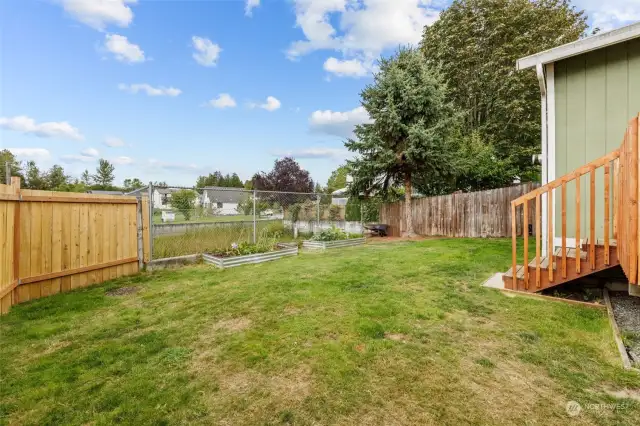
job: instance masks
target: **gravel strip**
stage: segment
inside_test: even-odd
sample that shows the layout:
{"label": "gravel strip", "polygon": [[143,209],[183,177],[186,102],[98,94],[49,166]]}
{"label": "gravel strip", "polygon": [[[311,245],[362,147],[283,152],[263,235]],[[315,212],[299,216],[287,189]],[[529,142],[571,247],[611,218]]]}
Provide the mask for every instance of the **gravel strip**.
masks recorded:
{"label": "gravel strip", "polygon": [[640,364],[640,297],[629,296],[626,292],[612,292],[610,293],[614,316],[617,324],[623,337],[623,341],[631,359],[631,361],[637,365]]}

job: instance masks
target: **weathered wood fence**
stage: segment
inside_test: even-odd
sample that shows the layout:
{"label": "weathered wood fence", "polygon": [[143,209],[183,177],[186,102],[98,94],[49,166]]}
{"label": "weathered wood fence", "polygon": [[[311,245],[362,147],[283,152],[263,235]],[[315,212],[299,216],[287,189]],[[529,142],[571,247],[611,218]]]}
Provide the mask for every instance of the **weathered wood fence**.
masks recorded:
{"label": "weathered wood fence", "polygon": [[[526,183],[520,185],[490,190],[467,193],[457,193],[447,195],[412,199],[411,206],[414,230],[417,234],[427,236],[470,237],[506,237],[511,236],[511,201],[537,188],[540,184],[534,183]],[[404,201],[402,202],[383,204],[380,208],[380,222],[390,226],[389,236],[400,236],[404,229]],[[518,235],[522,235],[523,219],[522,211],[516,218],[516,223]],[[536,212],[530,210],[529,217]]]}
{"label": "weathered wood fence", "polygon": [[27,190],[20,190],[20,180],[14,177],[11,185],[0,185],[0,314],[4,314],[15,304],[82,287],[138,272],[149,256],[149,214],[148,201],[133,197]]}

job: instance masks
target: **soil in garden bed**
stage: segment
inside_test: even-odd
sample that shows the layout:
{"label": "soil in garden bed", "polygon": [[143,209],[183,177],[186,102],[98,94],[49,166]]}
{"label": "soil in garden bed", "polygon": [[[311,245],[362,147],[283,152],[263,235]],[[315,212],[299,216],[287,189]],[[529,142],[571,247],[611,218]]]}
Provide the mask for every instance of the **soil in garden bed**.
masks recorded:
{"label": "soil in garden bed", "polygon": [[640,297],[631,296],[626,292],[610,292],[610,296],[614,317],[621,333],[623,342],[631,360],[636,366],[640,366]]}

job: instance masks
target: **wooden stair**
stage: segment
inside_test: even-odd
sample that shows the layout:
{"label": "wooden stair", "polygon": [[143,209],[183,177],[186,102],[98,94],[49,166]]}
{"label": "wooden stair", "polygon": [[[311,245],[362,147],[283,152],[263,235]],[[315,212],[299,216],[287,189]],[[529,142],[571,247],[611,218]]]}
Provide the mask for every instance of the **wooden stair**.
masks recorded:
{"label": "wooden stair", "polygon": [[[513,286],[513,268],[509,269],[503,276],[505,288],[528,292],[536,292],[557,286],[573,280],[599,272],[619,265],[616,240],[609,240],[608,263],[605,254],[605,245],[603,240],[597,240],[594,249],[594,263],[593,266],[589,254],[590,245],[587,239],[582,245],[580,250],[573,248],[565,248],[566,254],[563,264],[562,248],[556,248],[552,257],[552,272],[549,271],[549,256],[540,257],[540,277],[536,276],[536,258],[528,264],[529,281],[528,286],[524,279],[525,269],[523,265],[516,265],[516,287]],[[576,261],[579,256],[580,262]]]}
{"label": "wooden stair", "polygon": [[[640,167],[639,114],[630,120],[622,142],[619,148],[572,171],[512,201],[511,206],[512,250],[512,267],[503,277],[505,289],[535,292],[549,288],[619,265],[631,285],[638,285],[640,264]],[[518,266],[517,210],[522,208],[522,263]],[[534,231],[535,251],[530,259],[529,249],[529,223]],[[574,249],[567,247],[568,238],[583,243]],[[545,235],[543,239],[542,219],[543,213],[546,217]],[[568,185],[574,189],[572,199],[568,200]],[[530,217],[529,204],[535,205],[535,213]],[[543,247],[553,255],[546,257],[542,256]],[[567,223],[569,206],[571,211],[571,224]],[[556,234],[559,238],[561,249],[556,248]],[[596,238],[602,232],[603,240]],[[587,241],[580,237],[588,237]]]}

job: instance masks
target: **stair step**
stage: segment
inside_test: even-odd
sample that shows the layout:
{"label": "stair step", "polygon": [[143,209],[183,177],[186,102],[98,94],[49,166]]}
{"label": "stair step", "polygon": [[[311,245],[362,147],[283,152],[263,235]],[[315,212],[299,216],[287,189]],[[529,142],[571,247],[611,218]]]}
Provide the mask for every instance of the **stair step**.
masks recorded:
{"label": "stair step", "polygon": [[[546,256],[541,258],[541,269],[548,269],[549,264],[549,260]],[[530,262],[529,263],[529,267],[536,268],[536,260],[535,258]],[[554,271],[557,267],[555,260],[553,264]]]}
{"label": "stair step", "polygon": [[[566,257],[569,258],[576,258],[576,249],[574,248],[566,248]],[[562,248],[557,248],[554,252],[554,256],[561,258],[562,256]],[[580,250],[580,256],[581,260],[586,260],[587,258],[587,252],[584,250]]]}
{"label": "stair step", "polygon": [[[596,240],[596,246],[603,246],[604,248],[604,239],[600,238],[599,238],[597,239]],[[617,247],[617,240],[613,239],[609,239],[609,246],[612,247]],[[589,238],[588,238],[582,241],[583,246],[588,246],[589,244]]]}
{"label": "stair step", "polygon": [[[517,277],[519,279],[524,279],[524,269],[523,265],[516,265]],[[513,277],[512,270],[514,268],[510,268],[504,275],[504,277],[512,278]]]}

